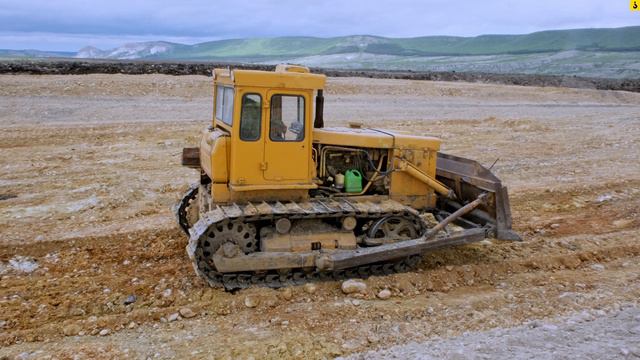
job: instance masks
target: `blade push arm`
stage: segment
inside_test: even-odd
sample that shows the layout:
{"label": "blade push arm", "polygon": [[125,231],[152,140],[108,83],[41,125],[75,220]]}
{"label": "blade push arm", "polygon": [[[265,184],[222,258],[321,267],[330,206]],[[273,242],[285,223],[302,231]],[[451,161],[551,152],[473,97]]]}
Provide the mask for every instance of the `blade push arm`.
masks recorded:
{"label": "blade push arm", "polygon": [[415,178],[423,182],[432,188],[438,193],[446,197],[451,199],[455,199],[455,193],[449,188],[439,181],[423,172],[414,165],[407,161],[401,158],[398,158],[399,162],[399,170],[405,172],[409,174]]}

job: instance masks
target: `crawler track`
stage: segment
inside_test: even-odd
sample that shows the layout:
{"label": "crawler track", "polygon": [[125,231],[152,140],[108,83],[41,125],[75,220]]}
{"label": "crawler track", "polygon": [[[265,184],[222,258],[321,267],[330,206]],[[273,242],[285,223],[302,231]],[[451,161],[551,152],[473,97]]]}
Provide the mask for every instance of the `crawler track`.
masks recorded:
{"label": "crawler track", "polygon": [[183,197],[174,210],[177,218],[178,223],[182,230],[189,236],[189,231],[190,225],[188,219],[188,210],[190,206],[196,198],[198,193],[199,186],[197,183],[193,183]]}
{"label": "crawler track", "polygon": [[[353,268],[329,272],[305,269],[293,269],[261,272],[219,273],[204,257],[202,247],[202,239],[209,229],[227,221],[241,221],[245,223],[255,223],[261,221],[273,221],[285,217],[292,220],[301,219],[338,219],[345,216],[353,216],[360,220],[373,220],[391,215],[404,218],[412,222],[422,235],[427,229],[427,225],[419,216],[418,211],[391,200],[386,200],[379,203],[352,201],[345,199],[315,199],[300,203],[291,202],[284,204],[280,202],[255,204],[249,203],[242,205],[218,206],[202,216],[189,230],[190,237],[187,251],[197,274],[204,279],[213,287],[223,287],[228,290],[242,289],[251,286],[266,286],[275,288],[315,281],[350,278],[366,278],[372,275],[383,275],[411,270],[419,263],[420,258],[418,254],[388,262],[377,263]],[[186,217],[188,207],[195,196],[197,189],[192,186],[176,209],[179,224],[189,226]]]}

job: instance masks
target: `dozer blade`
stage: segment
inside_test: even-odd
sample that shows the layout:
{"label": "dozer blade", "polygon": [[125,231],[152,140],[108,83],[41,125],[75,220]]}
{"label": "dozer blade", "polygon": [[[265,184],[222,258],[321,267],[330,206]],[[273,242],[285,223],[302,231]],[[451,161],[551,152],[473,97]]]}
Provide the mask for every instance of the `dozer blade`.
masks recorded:
{"label": "dozer blade", "polygon": [[471,222],[496,229],[494,236],[498,239],[520,241],[520,236],[512,230],[512,222],[510,204],[507,189],[493,173],[476,161],[448,154],[438,153],[436,174],[436,178],[455,192],[456,200],[441,198],[439,208],[446,212],[454,212],[475,199],[482,193],[487,193],[488,197],[486,202],[467,214],[462,218]]}

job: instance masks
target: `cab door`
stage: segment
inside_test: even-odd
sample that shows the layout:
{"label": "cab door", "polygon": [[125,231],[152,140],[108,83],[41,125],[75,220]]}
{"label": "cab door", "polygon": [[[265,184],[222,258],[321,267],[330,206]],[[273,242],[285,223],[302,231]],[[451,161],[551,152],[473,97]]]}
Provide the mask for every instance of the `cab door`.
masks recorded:
{"label": "cab door", "polygon": [[264,178],[270,182],[277,182],[281,184],[300,184],[309,182],[309,166],[311,153],[308,120],[310,114],[307,110],[308,100],[304,93],[273,91],[268,93],[269,101],[269,107],[267,114],[264,158],[263,169]]}
{"label": "cab door", "polygon": [[231,166],[232,168],[231,185],[238,186],[245,186],[262,185],[266,182],[263,177],[261,166],[264,160],[264,125],[264,110],[263,106],[264,102],[264,94],[256,89],[239,89],[237,96],[236,114],[237,124],[233,124],[234,138],[234,142],[231,151]]}

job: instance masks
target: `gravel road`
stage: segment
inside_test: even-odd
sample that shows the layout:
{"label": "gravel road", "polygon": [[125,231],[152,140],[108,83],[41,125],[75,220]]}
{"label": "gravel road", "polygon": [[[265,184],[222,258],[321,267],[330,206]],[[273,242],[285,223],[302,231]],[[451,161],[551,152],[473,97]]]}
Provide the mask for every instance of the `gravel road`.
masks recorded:
{"label": "gravel road", "polygon": [[622,309],[608,313],[601,311],[586,311],[558,319],[553,322],[541,321],[533,321],[521,326],[508,329],[495,329],[490,331],[466,333],[456,337],[445,339],[436,339],[424,342],[396,346],[383,350],[356,354],[342,359],[358,360],[363,359],[404,359],[408,360],[453,359],[459,360],[474,359],[509,359],[514,360],[537,359],[592,359],[596,360],[617,359],[640,359],[640,307],[628,306]]}

